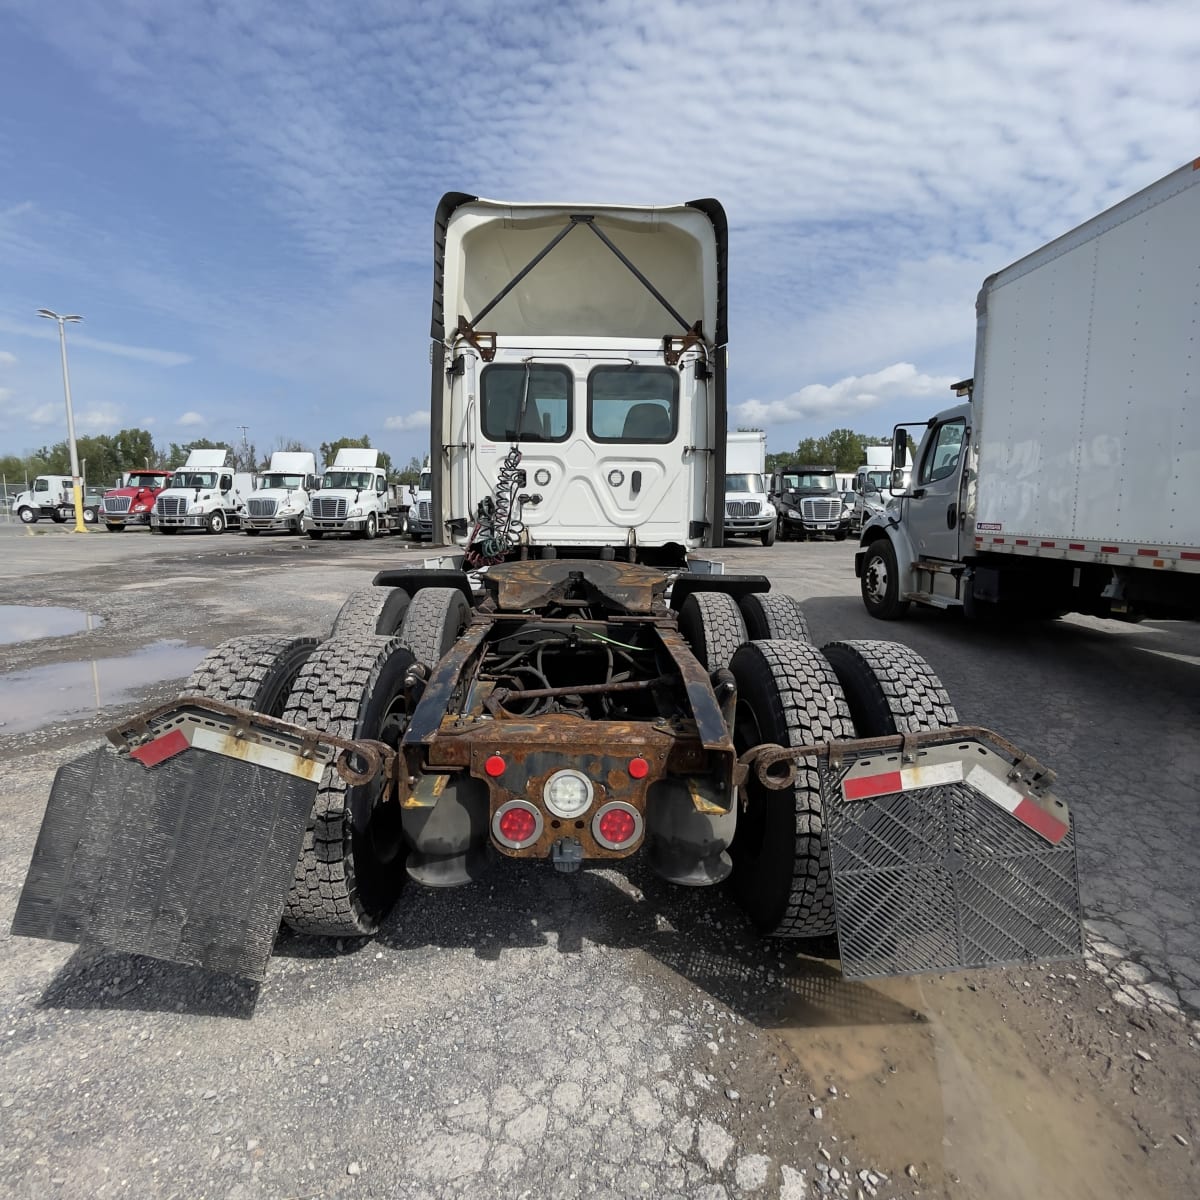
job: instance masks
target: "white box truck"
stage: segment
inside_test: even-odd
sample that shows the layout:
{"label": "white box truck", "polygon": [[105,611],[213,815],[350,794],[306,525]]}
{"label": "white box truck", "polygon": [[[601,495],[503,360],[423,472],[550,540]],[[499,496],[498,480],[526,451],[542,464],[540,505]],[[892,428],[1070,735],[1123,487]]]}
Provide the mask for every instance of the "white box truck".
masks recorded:
{"label": "white box truck", "polygon": [[384,471],[378,464],[379,451],[375,449],[343,447],[337,451],[333,464],[327,467],[320,490],[310,496],[303,524],[310,538],[318,541],[328,533],[344,533],[359,538],[373,539],[381,532],[400,532],[404,525],[405,516],[399,501],[393,500]]}
{"label": "white box truck", "polygon": [[[900,617],[911,602],[987,615],[1049,616],[1070,612],[1126,618],[1200,616],[1200,379],[1196,354],[1200,309],[1200,160],[1196,160],[987,279],[979,294],[974,378],[955,386],[965,401],[924,424],[910,485],[898,501],[898,511],[865,526],[856,565],[867,610],[882,619]],[[907,461],[908,427],[897,426],[894,439],[895,466]]]}
{"label": "white box truck", "polygon": [[246,499],[246,513],[241,527],[247,535],[255,536],[264,531],[301,532],[310,496],[319,486],[314,454],[308,452],[277,451],[272,454],[268,469],[255,479],[255,491]]}
{"label": "white box truck", "polygon": [[171,535],[182,529],[201,529],[212,534],[222,534],[227,528],[240,526],[245,510],[245,499],[252,491],[253,483],[250,474],[236,472],[228,461],[232,456],[230,450],[216,449],[192,449],[183,467],[176,471],[169,487],[158,494],[150,520],[151,530]]}
{"label": "white box truck", "polygon": [[776,511],[767,493],[765,477],[766,432],[744,430],[727,433],[724,485],[724,530],[726,538],[739,535],[759,538],[764,546],[773,546],[776,535]]}

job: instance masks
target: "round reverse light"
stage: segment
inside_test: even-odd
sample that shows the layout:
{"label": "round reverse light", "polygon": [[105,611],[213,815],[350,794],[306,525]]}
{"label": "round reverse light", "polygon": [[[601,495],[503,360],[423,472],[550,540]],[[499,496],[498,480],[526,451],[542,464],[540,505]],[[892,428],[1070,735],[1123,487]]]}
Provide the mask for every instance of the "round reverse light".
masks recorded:
{"label": "round reverse light", "polygon": [[566,819],[573,819],[585,812],[591,805],[594,794],[592,783],[585,775],[575,769],[566,769],[557,772],[549,777],[544,788],[543,797],[546,807],[557,816]]}
{"label": "round reverse light", "polygon": [[612,469],[607,476],[608,483],[613,487],[619,487],[624,481],[625,477],[623,472],[618,469]]}
{"label": "round reverse light", "polygon": [[549,470],[545,468],[539,468],[534,475],[534,481],[539,486],[544,486],[548,485],[551,479],[551,474]]}
{"label": "round reverse light", "polygon": [[497,809],[492,820],[492,832],[496,839],[503,845],[513,849],[522,849],[532,844],[540,837],[543,827],[542,816],[535,807],[526,801],[515,799]]}
{"label": "round reverse light", "polygon": [[608,849],[617,850],[628,848],[641,839],[643,828],[642,816],[635,808],[622,802],[614,802],[605,805],[598,811],[592,822],[592,833],[598,843]]}

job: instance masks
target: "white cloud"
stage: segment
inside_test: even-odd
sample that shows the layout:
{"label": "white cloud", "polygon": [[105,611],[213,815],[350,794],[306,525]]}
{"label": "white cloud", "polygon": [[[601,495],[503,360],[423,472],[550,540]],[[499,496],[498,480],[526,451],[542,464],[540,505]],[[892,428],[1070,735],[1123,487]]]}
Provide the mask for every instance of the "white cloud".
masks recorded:
{"label": "white cloud", "polygon": [[384,428],[393,431],[412,431],[424,429],[428,429],[430,424],[430,413],[423,411],[417,411],[406,414],[387,417],[384,422]]}
{"label": "white cloud", "polygon": [[18,360],[16,356],[10,352],[6,351],[0,351],[0,368],[5,368],[15,366]]}
{"label": "white cloud", "polygon": [[739,424],[766,425],[815,418],[825,418],[841,425],[849,424],[853,417],[890,401],[932,396],[949,397],[948,389],[957,380],[951,376],[940,377],[921,373],[910,363],[898,363],[867,375],[846,377],[830,385],[810,384],[779,400],[765,401],[754,399],[732,406],[732,414]]}
{"label": "white cloud", "polygon": [[4,388],[0,387],[0,404],[6,401],[14,394],[12,389]]}
{"label": "white cloud", "polygon": [[[84,349],[164,367],[173,367],[185,365],[193,361],[191,356],[178,352],[100,339],[78,332],[76,326],[72,326],[68,339],[69,350]],[[58,340],[58,334],[55,328],[43,321],[37,324],[14,321],[0,317],[0,332],[45,340]],[[0,352],[0,366],[16,364],[16,358],[7,352]]]}
{"label": "white cloud", "polygon": [[187,411],[180,416],[177,421],[177,425],[184,427],[202,427],[207,423],[205,417],[197,411]]}
{"label": "white cloud", "polygon": [[31,410],[26,417],[29,423],[36,426],[46,426],[62,420],[65,425],[65,408],[60,404],[44,403]]}
{"label": "white cloud", "polygon": [[139,422],[139,427],[146,429],[150,429],[156,426],[160,422],[156,416],[144,416]]}

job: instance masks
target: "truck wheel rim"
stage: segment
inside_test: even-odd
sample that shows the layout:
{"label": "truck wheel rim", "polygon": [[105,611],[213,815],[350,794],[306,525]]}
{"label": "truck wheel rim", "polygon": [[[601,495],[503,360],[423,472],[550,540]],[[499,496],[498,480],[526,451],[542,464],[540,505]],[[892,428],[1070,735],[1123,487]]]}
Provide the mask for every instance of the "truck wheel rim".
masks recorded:
{"label": "truck wheel rim", "polygon": [[887,566],[881,557],[876,557],[869,562],[867,570],[868,585],[871,596],[877,601],[883,601],[886,597],[888,585],[888,577]]}

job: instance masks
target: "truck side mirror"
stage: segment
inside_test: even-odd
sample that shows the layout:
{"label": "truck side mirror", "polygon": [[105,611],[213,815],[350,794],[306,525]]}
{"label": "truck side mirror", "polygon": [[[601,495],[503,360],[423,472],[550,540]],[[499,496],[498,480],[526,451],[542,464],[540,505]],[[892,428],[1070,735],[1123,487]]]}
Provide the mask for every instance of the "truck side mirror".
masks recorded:
{"label": "truck side mirror", "polygon": [[891,492],[903,492],[905,489],[905,471],[903,467],[894,467],[891,473],[890,488]]}
{"label": "truck side mirror", "polygon": [[894,428],[892,447],[892,465],[893,471],[906,467],[908,442],[907,432],[904,427],[898,426]]}

